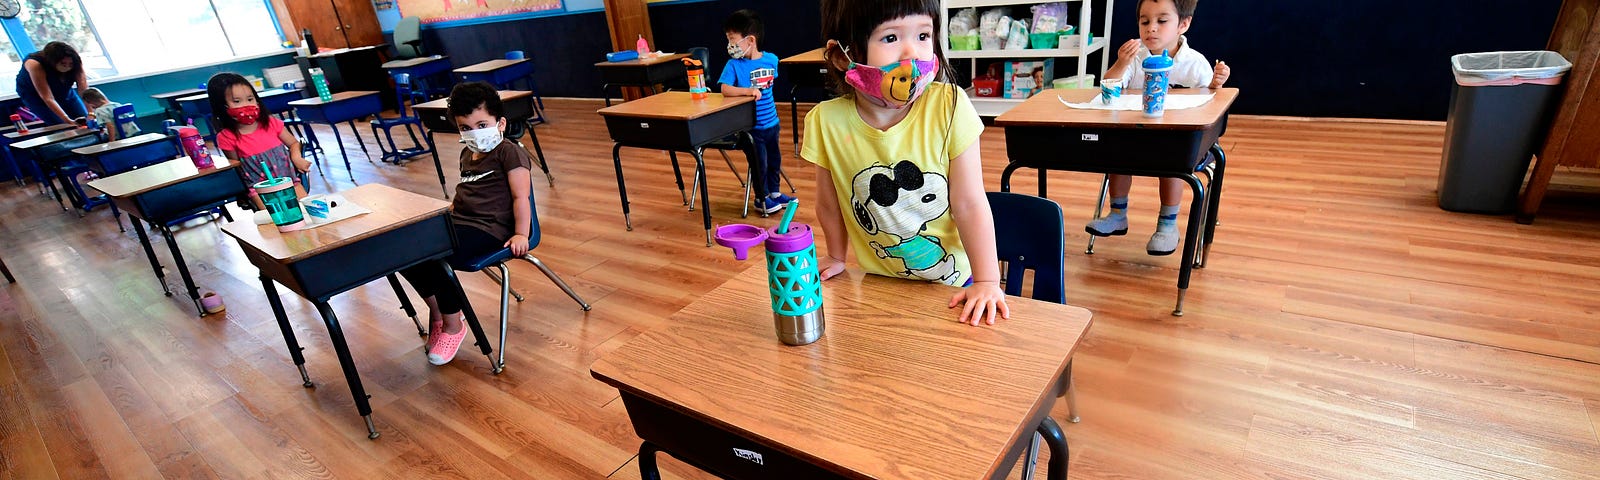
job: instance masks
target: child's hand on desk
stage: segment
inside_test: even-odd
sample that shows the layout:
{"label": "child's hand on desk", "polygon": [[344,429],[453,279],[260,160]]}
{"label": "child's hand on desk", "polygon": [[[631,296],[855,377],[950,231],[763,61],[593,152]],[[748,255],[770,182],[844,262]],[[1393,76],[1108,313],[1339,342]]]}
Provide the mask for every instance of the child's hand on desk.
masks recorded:
{"label": "child's hand on desk", "polygon": [[1231,70],[1225,62],[1219,60],[1215,62],[1213,78],[1208,88],[1217,89],[1222,87],[1224,83],[1228,80],[1231,73]]}
{"label": "child's hand on desk", "polygon": [[822,280],[827,280],[843,272],[846,266],[844,261],[829,257],[823,257],[819,262],[819,272]]}
{"label": "child's hand on desk", "polygon": [[980,321],[989,325],[994,325],[996,316],[1009,319],[1009,309],[1005,302],[1005,293],[999,286],[998,282],[992,281],[975,282],[957,294],[950,301],[949,308],[954,308],[964,303],[964,307],[958,319],[959,323],[967,323],[975,326],[980,325]]}
{"label": "child's hand on desk", "polygon": [[503,246],[511,249],[515,257],[520,257],[526,254],[529,249],[528,245],[529,241],[528,237],[520,234],[514,234]]}

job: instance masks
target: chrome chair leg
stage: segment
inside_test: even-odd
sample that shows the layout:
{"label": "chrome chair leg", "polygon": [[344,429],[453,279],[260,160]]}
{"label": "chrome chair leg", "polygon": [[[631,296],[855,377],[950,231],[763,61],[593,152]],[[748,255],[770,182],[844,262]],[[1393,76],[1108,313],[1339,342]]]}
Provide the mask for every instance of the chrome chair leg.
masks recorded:
{"label": "chrome chair leg", "polygon": [[[1100,218],[1103,212],[1105,205],[1109,187],[1109,174],[1103,177],[1100,194],[1097,198],[1094,219]],[[1086,248],[1085,254],[1090,255],[1094,254],[1094,245],[1097,237],[1091,234]]]}
{"label": "chrome chair leg", "polygon": [[497,374],[502,373],[505,367],[505,354],[508,326],[508,299],[511,292],[510,288],[509,271],[503,262],[496,265],[500,275],[502,294],[500,302],[500,315],[499,348],[492,373]]}
{"label": "chrome chair leg", "polygon": [[588,311],[593,307],[583,299],[558,275],[550,269],[540,260],[530,254],[526,254],[521,258],[531,263],[536,267],[571,298],[577,302],[584,311]]}

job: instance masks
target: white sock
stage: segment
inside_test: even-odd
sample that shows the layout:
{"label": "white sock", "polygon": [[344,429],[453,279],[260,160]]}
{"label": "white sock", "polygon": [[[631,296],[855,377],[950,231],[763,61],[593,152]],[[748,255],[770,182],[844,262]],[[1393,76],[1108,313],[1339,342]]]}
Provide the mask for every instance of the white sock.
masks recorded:
{"label": "white sock", "polygon": [[1169,206],[1163,205],[1159,211],[1157,231],[1177,231],[1177,216],[1181,206],[1175,205]]}

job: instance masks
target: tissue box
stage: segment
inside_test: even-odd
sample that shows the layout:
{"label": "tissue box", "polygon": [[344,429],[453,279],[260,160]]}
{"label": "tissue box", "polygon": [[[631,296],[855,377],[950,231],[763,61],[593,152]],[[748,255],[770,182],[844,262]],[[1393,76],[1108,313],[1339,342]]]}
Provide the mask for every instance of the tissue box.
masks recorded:
{"label": "tissue box", "polygon": [[1004,63],[1004,73],[1002,77],[1004,81],[1003,92],[1004,98],[1019,99],[1026,99],[1039,92],[1054,80],[1054,58],[1036,61],[1009,61]]}

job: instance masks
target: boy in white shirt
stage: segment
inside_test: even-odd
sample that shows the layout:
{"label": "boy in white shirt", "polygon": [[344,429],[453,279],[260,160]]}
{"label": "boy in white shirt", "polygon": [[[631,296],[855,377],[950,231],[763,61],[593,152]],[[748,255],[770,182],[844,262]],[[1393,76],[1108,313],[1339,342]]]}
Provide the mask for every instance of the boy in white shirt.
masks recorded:
{"label": "boy in white shirt", "polygon": [[[1130,40],[1119,48],[1117,61],[1106,71],[1106,78],[1122,78],[1126,89],[1144,89],[1144,74],[1142,63],[1145,58],[1167,52],[1174,59],[1174,67],[1168,76],[1171,87],[1221,88],[1232,73],[1227,65],[1219,60],[1213,68],[1203,55],[1191,48],[1184,34],[1189,29],[1198,0],[1139,0],[1139,39]],[[1147,244],[1147,253],[1154,255],[1169,255],[1175,251],[1182,237],[1176,223],[1184,188],[1184,181],[1172,178],[1162,178],[1160,186],[1161,207],[1157,229]],[[1132,177],[1127,175],[1110,175],[1111,210],[1107,216],[1095,219],[1086,225],[1086,232],[1101,237],[1127,234],[1128,225],[1126,210]]]}

